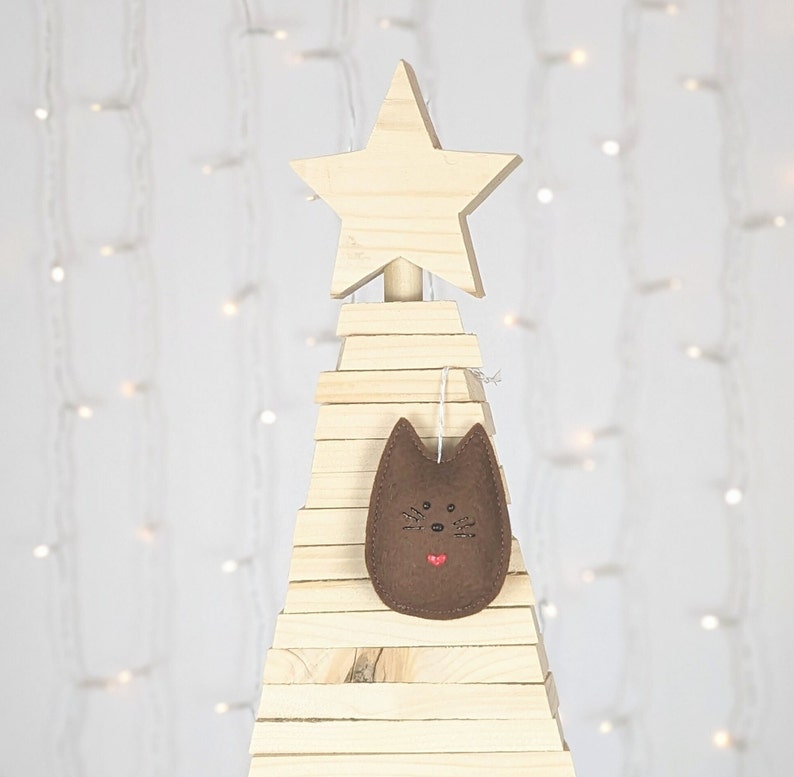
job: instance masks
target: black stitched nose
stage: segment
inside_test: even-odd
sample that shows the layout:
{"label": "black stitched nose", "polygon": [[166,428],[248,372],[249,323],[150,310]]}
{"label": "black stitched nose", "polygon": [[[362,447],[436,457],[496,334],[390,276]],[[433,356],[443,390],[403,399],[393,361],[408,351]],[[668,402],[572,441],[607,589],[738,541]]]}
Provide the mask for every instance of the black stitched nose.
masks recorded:
{"label": "black stitched nose", "polygon": [[431,530],[435,532],[438,532],[443,531],[444,527],[445,526],[441,523],[433,523],[431,526]]}

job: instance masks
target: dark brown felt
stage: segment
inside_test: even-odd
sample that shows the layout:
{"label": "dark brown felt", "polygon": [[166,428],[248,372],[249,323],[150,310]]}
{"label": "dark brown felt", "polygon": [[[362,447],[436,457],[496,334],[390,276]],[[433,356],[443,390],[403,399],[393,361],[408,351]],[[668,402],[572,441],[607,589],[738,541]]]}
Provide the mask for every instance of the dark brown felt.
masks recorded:
{"label": "dark brown felt", "polygon": [[[372,490],[366,529],[365,558],[370,579],[380,599],[393,610],[418,617],[444,620],[467,616],[482,610],[499,594],[508,570],[512,537],[504,490],[493,449],[487,434],[480,424],[474,425],[460,442],[452,455],[438,463],[427,451],[410,422],[403,418],[395,425],[383,452]],[[437,566],[428,562],[428,554],[446,557],[446,562]],[[443,531],[432,531],[432,524],[443,524]],[[455,533],[475,535],[471,537],[456,537]]]}

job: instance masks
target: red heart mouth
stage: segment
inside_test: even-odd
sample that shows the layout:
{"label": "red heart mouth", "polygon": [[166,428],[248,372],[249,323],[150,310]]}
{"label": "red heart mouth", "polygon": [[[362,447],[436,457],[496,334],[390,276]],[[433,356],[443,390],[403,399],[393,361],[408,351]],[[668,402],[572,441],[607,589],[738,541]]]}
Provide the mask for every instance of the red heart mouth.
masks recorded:
{"label": "red heart mouth", "polygon": [[447,558],[446,554],[437,554],[439,555],[431,554],[427,554],[427,561],[431,564],[437,567],[443,565]]}

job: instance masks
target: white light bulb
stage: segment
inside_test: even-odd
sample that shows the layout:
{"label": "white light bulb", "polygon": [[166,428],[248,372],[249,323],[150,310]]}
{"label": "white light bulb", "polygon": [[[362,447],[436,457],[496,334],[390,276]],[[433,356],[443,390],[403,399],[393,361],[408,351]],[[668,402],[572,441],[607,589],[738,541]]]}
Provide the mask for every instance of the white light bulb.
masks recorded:
{"label": "white light bulb", "polygon": [[138,537],[141,541],[149,543],[153,542],[156,536],[156,527],[151,524],[145,524],[139,527],[137,534]]}
{"label": "white light bulb", "polygon": [[206,163],[201,166],[201,173],[205,175],[211,175],[214,171],[214,166],[208,163]]}
{"label": "white light bulb", "polygon": [[734,506],[742,502],[744,496],[742,490],[737,487],[730,487],[724,493],[724,500],[727,505]]}
{"label": "white light bulb", "polygon": [[233,300],[229,300],[224,303],[222,307],[222,311],[226,316],[231,317],[236,316],[239,312],[239,307],[238,303]]}
{"label": "white light bulb", "polygon": [[267,425],[271,425],[275,423],[277,419],[277,417],[274,411],[268,409],[262,411],[259,416],[261,423]]}
{"label": "white light bulb", "polygon": [[548,204],[552,202],[554,198],[554,192],[550,188],[546,187],[539,187],[536,193],[537,200],[542,204]]}
{"label": "white light bulb", "polygon": [[116,677],[117,683],[121,685],[129,684],[134,678],[132,670],[128,669],[124,669],[119,672]]}
{"label": "white light bulb", "polygon": [[46,108],[42,107],[37,107],[34,111],[34,115],[36,119],[42,121],[46,120],[49,116],[49,112]]}
{"label": "white light bulb", "polygon": [[592,584],[596,579],[596,572],[592,569],[587,569],[581,570],[580,577],[583,583],[588,584]]}
{"label": "white light bulb", "polygon": [[216,714],[221,715],[228,713],[230,709],[230,704],[227,702],[219,702],[214,705],[214,710]]}
{"label": "white light bulb", "polygon": [[92,418],[94,414],[93,410],[90,406],[86,405],[79,405],[76,409],[77,415],[82,419],[87,420]]}
{"label": "white light bulb", "polygon": [[581,463],[582,469],[587,472],[593,472],[596,468],[596,463],[594,459],[590,458],[585,458]]}
{"label": "white light bulb", "polygon": [[600,733],[605,735],[611,733],[614,729],[614,725],[613,721],[607,719],[600,722],[598,728]]}
{"label": "white light bulb", "polygon": [[52,554],[52,549],[50,545],[44,544],[40,544],[33,548],[32,554],[34,558],[39,559],[43,559],[48,557]]}
{"label": "white light bulb", "polygon": [[772,222],[775,227],[781,228],[786,226],[787,221],[785,216],[779,215],[772,218]]}
{"label": "white light bulb", "polygon": [[715,747],[722,749],[729,748],[733,743],[733,739],[729,731],[722,729],[717,731],[713,734],[712,741]]}
{"label": "white light bulb", "polygon": [[231,574],[235,572],[239,569],[239,564],[238,560],[234,559],[228,559],[221,564],[221,571],[226,574]]}
{"label": "white light bulb", "polygon": [[685,351],[685,355],[691,359],[696,360],[702,358],[703,354],[702,348],[696,345],[690,345],[686,347]]}
{"label": "white light bulb", "polygon": [[545,617],[552,619],[556,618],[559,615],[557,606],[552,602],[544,602],[541,606],[542,611]]}
{"label": "white light bulb", "polygon": [[588,58],[587,52],[585,50],[576,48],[570,52],[568,58],[570,63],[576,66],[580,66],[585,64],[587,62]]}
{"label": "white light bulb", "polygon": [[601,149],[604,154],[608,156],[616,156],[620,153],[621,149],[620,143],[617,140],[612,139],[603,141],[601,145]]}
{"label": "white light bulb", "polygon": [[596,437],[595,433],[589,429],[581,429],[576,434],[574,440],[576,447],[581,448],[588,448],[594,444]]}
{"label": "white light bulb", "polygon": [[50,268],[50,277],[53,282],[57,283],[61,283],[65,278],[65,272],[64,268],[60,265],[56,264]]}
{"label": "white light bulb", "polygon": [[283,29],[277,29],[273,31],[273,37],[277,40],[286,40],[289,36],[288,31]]}
{"label": "white light bulb", "polygon": [[138,392],[138,388],[137,384],[132,381],[124,381],[120,386],[119,391],[122,396],[126,398],[131,398],[135,396]]}
{"label": "white light bulb", "polygon": [[720,619],[717,615],[711,614],[706,614],[701,617],[700,622],[701,628],[708,631],[712,631],[718,629],[720,626]]}

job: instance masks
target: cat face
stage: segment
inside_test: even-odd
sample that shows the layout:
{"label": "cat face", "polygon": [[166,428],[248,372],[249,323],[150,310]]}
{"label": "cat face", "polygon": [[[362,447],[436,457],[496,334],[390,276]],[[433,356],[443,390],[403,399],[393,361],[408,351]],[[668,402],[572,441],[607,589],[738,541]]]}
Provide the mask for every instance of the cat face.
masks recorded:
{"label": "cat face", "polygon": [[369,574],[378,595],[391,609],[418,617],[448,619],[473,614],[488,605],[501,589],[509,561],[511,534],[503,487],[491,444],[481,424],[475,425],[461,441],[453,454],[439,463],[428,453],[408,420],[401,419],[394,428],[385,448],[374,483],[368,518],[365,554]]}

